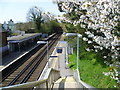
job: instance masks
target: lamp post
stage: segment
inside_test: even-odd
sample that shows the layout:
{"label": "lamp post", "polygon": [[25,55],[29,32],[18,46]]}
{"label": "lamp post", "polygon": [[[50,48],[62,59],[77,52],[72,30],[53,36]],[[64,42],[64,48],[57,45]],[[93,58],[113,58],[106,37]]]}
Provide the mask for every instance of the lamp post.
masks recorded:
{"label": "lamp post", "polygon": [[82,35],[77,33],[66,33],[66,36],[77,36],[77,58],[76,62],[77,64],[76,68],[78,69],[78,65],[79,55],[79,38],[83,36]]}
{"label": "lamp post", "polygon": [[50,67],[49,62],[49,54],[48,49],[49,51],[48,46],[48,41],[37,41],[37,44],[47,44],[47,55],[48,67]]}

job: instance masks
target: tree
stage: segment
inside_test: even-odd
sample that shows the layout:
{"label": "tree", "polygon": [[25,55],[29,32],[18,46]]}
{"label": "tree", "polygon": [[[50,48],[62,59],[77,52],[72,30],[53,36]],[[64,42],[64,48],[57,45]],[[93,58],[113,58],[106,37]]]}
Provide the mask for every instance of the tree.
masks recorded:
{"label": "tree", "polygon": [[70,17],[65,17],[61,20],[67,23],[73,24],[75,26],[79,25],[82,28],[84,28],[83,40],[89,44],[89,46],[93,46],[93,48],[86,48],[86,50],[91,51],[95,51],[96,53],[100,52],[101,56],[103,56],[104,60],[104,62],[112,68],[113,69],[111,69],[114,74],[110,74],[110,76],[114,79],[118,81],[118,84],[120,84],[120,63],[120,45],[119,41],[120,35],[120,21],[119,0],[89,0],[91,1],[87,0],[64,0],[66,1],[60,0],[56,0],[56,2],[60,11],[65,12]]}
{"label": "tree", "polygon": [[36,29],[39,31],[37,32],[42,32],[41,29],[41,25],[44,21],[42,14],[42,10],[35,6],[31,8],[30,7],[28,14],[27,12],[27,17],[28,21],[33,21],[35,23],[36,27]]}
{"label": "tree", "polygon": [[36,28],[35,27],[32,22],[23,22],[25,23],[19,22],[21,23],[16,23],[16,29],[19,30],[23,31],[27,31],[32,28]]}

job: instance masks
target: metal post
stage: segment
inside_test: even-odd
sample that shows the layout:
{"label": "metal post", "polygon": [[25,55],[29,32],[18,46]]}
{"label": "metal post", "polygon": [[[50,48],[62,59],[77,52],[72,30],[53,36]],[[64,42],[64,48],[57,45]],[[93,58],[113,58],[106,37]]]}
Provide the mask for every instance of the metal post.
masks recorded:
{"label": "metal post", "polygon": [[20,53],[20,43],[18,43],[19,51]]}
{"label": "metal post", "polygon": [[68,54],[70,54],[70,45],[68,37],[67,36],[68,47],[67,45],[68,50],[67,48]]}
{"label": "metal post", "polygon": [[58,71],[60,68],[60,55],[58,53]]}
{"label": "metal post", "polygon": [[77,35],[77,68],[78,70],[78,66],[79,54],[79,37]]}
{"label": "metal post", "polygon": [[48,64],[48,68],[50,68],[49,60],[49,56],[48,45],[48,40],[47,43],[47,58]]}
{"label": "metal post", "polygon": [[[69,55],[69,40],[68,40],[67,47],[67,54]],[[67,58],[69,64],[69,56]],[[67,38],[68,39],[68,36]]]}
{"label": "metal post", "polygon": [[64,47],[65,51],[65,63],[66,61],[66,47]]}
{"label": "metal post", "polygon": [[66,47],[63,47],[65,51],[64,50],[65,54],[64,53],[65,56],[65,69],[66,67]]}
{"label": "metal post", "polygon": [[67,52],[68,44],[65,49],[66,49],[66,60],[68,64],[68,50]]}

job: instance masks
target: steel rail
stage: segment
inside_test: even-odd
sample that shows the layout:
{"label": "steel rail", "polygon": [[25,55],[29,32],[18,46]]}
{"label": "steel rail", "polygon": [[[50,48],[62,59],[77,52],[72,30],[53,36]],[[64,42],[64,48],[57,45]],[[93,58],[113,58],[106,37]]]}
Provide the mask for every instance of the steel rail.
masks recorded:
{"label": "steel rail", "polygon": [[[44,57],[47,53],[47,50],[43,52],[40,58],[40,61],[39,59],[37,63],[36,61],[35,67],[34,65],[32,69],[31,67],[31,69],[22,80],[20,83],[20,84],[23,83],[27,82],[27,81],[31,75],[37,67],[41,62],[41,59],[42,61]],[[57,39],[53,41],[49,46],[49,48],[51,48]],[[46,47],[45,50],[47,47],[46,45]]]}
{"label": "steel rail", "polygon": [[[24,55],[21,56],[23,57],[21,57],[16,61],[10,65],[6,68],[1,71],[0,72],[1,76],[2,74],[2,80],[1,78],[0,82],[3,82],[9,75],[10,77],[10,73],[11,74],[17,69],[27,60],[34,54],[42,47],[43,47],[43,45],[41,46],[42,45],[38,45],[36,46],[31,50]],[[50,38],[49,36],[47,40],[49,40],[56,35],[56,33],[52,33],[54,34],[50,35]],[[12,68],[11,70],[9,69]],[[19,64],[18,65],[18,63],[19,63]],[[9,68],[8,69],[8,67],[9,67]]]}
{"label": "steel rail", "polygon": [[[19,67],[15,67],[15,68],[13,68],[12,70],[11,69],[9,71],[13,71],[9,73],[9,75],[7,74],[7,76],[4,78],[4,80],[3,80],[3,78],[2,78],[2,82],[1,83],[5,80],[11,75],[11,73],[13,73],[15,70],[18,69],[22,64],[21,65],[18,65]],[[35,54],[39,49],[37,49],[37,47],[34,48],[35,50],[34,51],[35,51]],[[34,54],[33,52],[33,50],[30,51],[31,53],[30,53],[32,55]],[[56,34],[52,35],[54,37]],[[19,74],[19,76],[18,77],[22,75]],[[29,59],[30,57],[26,59]],[[19,61],[22,60],[20,59]],[[52,37],[50,37],[51,39]],[[40,48],[39,46],[38,48]],[[25,62],[26,60],[24,60]],[[24,72],[24,71],[21,71]],[[29,67],[29,65],[28,66]],[[49,39],[49,38],[48,38]],[[40,46],[40,45],[39,45]],[[32,52],[31,51],[32,51]],[[39,55],[38,55],[39,56]],[[37,58],[37,57],[36,57]],[[33,61],[34,62],[34,61]],[[20,63],[20,62],[19,62]],[[24,62],[23,63],[24,63]],[[32,62],[31,62],[32,63]],[[17,79],[17,78],[16,79]],[[15,81],[16,81],[16,80]]]}
{"label": "steel rail", "polygon": [[[3,82],[9,75],[10,77],[10,73],[11,74],[17,69],[27,60],[34,54],[42,47],[44,46],[41,45],[39,45],[36,47],[32,50],[31,49],[29,53],[28,52],[17,60],[17,61],[11,64],[9,68],[7,66],[7,68],[6,67],[4,72],[4,70],[0,72],[2,75],[2,78],[0,82]],[[11,67],[13,69],[10,70]],[[6,72],[4,75],[3,74],[5,72]],[[30,53],[31,51],[31,54],[28,54]],[[8,68],[8,69],[7,71],[6,69]],[[13,67],[14,65],[14,69]],[[6,74],[7,72],[7,76]],[[23,61],[23,59],[24,59],[24,60]],[[18,63],[19,63],[19,64],[18,65]]]}
{"label": "steel rail", "polygon": [[[26,68],[25,68],[16,76],[17,77],[13,79],[8,85],[13,85],[17,80],[18,79],[19,79],[22,74],[30,67],[28,66],[31,66],[34,61],[35,63],[35,61],[39,56],[41,53],[35,57],[34,60],[27,65]],[[33,72],[35,69],[35,67],[36,69],[38,64],[39,66],[38,62],[40,63],[41,60],[39,61],[36,63],[35,64],[36,66],[31,69],[28,74],[26,74],[25,78],[19,83],[22,83],[27,81],[27,80]],[[41,51],[43,54],[43,51],[45,51],[44,53],[45,54],[41,55],[41,59],[46,53],[45,49],[47,48],[45,48]],[[53,42],[50,46],[49,44],[49,49],[52,45],[53,43],[54,45],[55,40],[54,42],[52,41]]]}
{"label": "steel rail", "polygon": [[[12,85],[19,79],[21,75],[23,75],[24,72],[34,63],[41,53],[39,53],[27,66],[20,72],[19,73],[8,85],[8,86]],[[41,51],[42,53],[45,49],[45,48]]]}

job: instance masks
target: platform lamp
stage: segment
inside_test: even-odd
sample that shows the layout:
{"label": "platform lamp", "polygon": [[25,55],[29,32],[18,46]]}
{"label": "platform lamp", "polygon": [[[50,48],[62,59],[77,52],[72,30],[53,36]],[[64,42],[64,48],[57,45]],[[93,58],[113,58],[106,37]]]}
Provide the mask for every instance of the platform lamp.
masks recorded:
{"label": "platform lamp", "polygon": [[79,55],[79,38],[83,36],[82,35],[77,33],[66,33],[66,36],[77,36],[77,58],[76,62],[77,64],[76,68],[78,69],[78,65]]}
{"label": "platform lamp", "polygon": [[49,53],[48,49],[49,51],[48,46],[48,41],[37,41],[37,44],[47,44],[47,55],[48,67],[50,67],[49,62]]}

